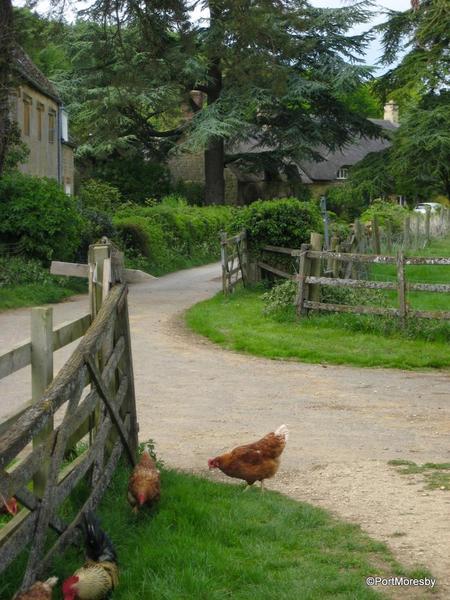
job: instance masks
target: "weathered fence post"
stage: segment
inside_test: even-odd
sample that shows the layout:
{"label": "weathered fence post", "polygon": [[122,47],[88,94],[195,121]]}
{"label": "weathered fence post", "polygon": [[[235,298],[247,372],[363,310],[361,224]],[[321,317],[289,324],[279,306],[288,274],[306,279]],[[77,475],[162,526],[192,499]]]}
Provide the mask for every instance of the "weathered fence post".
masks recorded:
{"label": "weathered fence post", "polygon": [[354,224],[354,232],[356,244],[356,253],[363,252],[364,248],[364,232],[363,227],[360,220],[359,219],[355,219]]}
{"label": "weathered fence post", "polygon": [[307,255],[307,253],[310,248],[310,244],[301,244],[301,251],[299,259],[299,266],[298,285],[296,301],[295,300],[297,316],[306,315],[308,311],[303,305],[304,301],[309,299],[309,286],[305,280],[310,274],[311,262]]}
{"label": "weathered fence post", "polygon": [[410,221],[410,217],[406,216],[404,220],[403,229],[403,249],[406,249],[410,247],[411,241]]}
{"label": "weathered fence post", "polygon": [[431,208],[428,206],[426,206],[425,221],[425,244],[429,244],[431,238],[430,235],[430,226]]}
{"label": "weathered fence post", "polygon": [[227,240],[227,236],[226,232],[220,232],[221,252],[221,256],[222,278],[222,290],[225,295],[228,293],[228,284],[227,279],[228,263]]}
{"label": "weathered fence post", "polygon": [[[310,238],[310,244],[311,250],[316,251],[322,251],[323,239],[323,235],[318,233],[312,232]],[[311,265],[310,270],[311,272],[311,276],[320,277],[321,273],[321,258],[311,260]],[[320,285],[313,285],[310,289],[309,295],[311,301],[320,302]]]}
{"label": "weathered fence post", "polygon": [[416,213],[415,222],[415,242],[414,244],[416,248],[420,248],[420,222],[421,218],[420,213]]}
{"label": "weathered fence post", "polygon": [[372,220],[372,232],[373,248],[373,252],[378,255],[381,254],[380,236],[380,232],[377,215],[375,215]]}
{"label": "weathered fence post", "polygon": [[[46,389],[53,379],[53,309],[50,307],[37,307],[31,309],[31,369],[32,401],[37,402],[43,395]],[[46,485],[50,461],[46,459],[35,474],[33,481],[33,485],[34,491],[39,497],[43,496]],[[33,446],[35,447],[45,442],[49,435],[53,429],[53,419],[50,419],[48,423],[33,439]]]}
{"label": "weathered fence post", "polygon": [[387,220],[386,223],[385,227],[386,237],[386,249],[389,255],[392,251],[392,224],[390,220]]}
{"label": "weathered fence post", "polygon": [[[105,243],[91,245],[89,248],[88,258],[89,268],[89,292],[91,307],[91,314],[93,319],[100,309],[102,302],[107,294],[108,290],[102,291],[104,290],[105,260],[109,259],[109,246]],[[110,271],[110,267],[106,266],[106,272]],[[109,281],[106,287],[109,288]]]}
{"label": "weathered fence post", "polygon": [[398,291],[399,313],[399,317],[401,325],[404,326],[406,321],[407,312],[406,293],[405,269],[404,260],[404,255],[402,250],[400,249],[397,254],[397,287]]}
{"label": "weathered fence post", "polygon": [[[327,260],[327,262],[326,269],[327,273],[332,273],[333,277],[337,277],[333,271],[333,267],[334,263],[333,259],[330,256]],[[331,252],[335,252],[338,244],[339,238],[335,235],[334,234],[331,238],[330,245],[330,250]]]}

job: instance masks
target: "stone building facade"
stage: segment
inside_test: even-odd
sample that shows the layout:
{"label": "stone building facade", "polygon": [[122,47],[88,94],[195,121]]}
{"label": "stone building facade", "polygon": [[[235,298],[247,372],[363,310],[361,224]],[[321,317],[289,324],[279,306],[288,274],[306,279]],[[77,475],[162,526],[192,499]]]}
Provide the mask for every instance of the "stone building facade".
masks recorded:
{"label": "stone building facade", "polygon": [[16,48],[15,55],[15,66],[17,86],[11,97],[11,116],[17,123],[21,134],[21,138],[30,151],[26,161],[18,167],[25,173],[41,177],[48,177],[56,180],[63,186],[66,194],[74,194],[74,167],[73,144],[69,141],[68,118],[57,90],[35,65],[21,48]]}

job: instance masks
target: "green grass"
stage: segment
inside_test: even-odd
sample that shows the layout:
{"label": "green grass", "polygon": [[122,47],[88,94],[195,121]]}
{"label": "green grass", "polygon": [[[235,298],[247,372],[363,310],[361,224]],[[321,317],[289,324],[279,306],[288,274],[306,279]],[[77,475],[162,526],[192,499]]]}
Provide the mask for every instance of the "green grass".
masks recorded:
{"label": "green grass", "polygon": [[[416,577],[430,575],[422,568],[407,572],[397,563],[384,545],[371,539],[356,526],[339,522],[322,510],[271,492],[263,494],[257,489],[242,493],[242,486],[219,484],[193,476],[162,470],[162,497],[158,510],[134,516],[126,502],[128,470],[120,466],[99,510],[103,526],[110,535],[117,548],[120,564],[120,583],[113,595],[114,600],[178,600],[193,599],[216,600],[285,599],[320,600],[324,598],[361,600],[386,597],[365,586],[365,576],[401,574]],[[63,580],[83,563],[82,551],[72,548],[64,556],[56,558],[53,573]],[[8,569],[0,584],[0,598],[11,597],[23,573],[23,559]],[[75,506],[65,506],[66,513],[74,514]],[[53,598],[60,598],[59,591]],[[80,493],[79,504],[84,496]]]}
{"label": "green grass", "polygon": [[0,311],[11,309],[51,303],[58,303],[75,294],[84,293],[86,289],[84,282],[77,281],[73,282],[68,280],[67,285],[62,286],[58,283],[49,282],[41,283],[31,283],[12,286],[4,286],[0,287]]}
{"label": "green grass", "polygon": [[354,331],[355,318],[365,322],[364,318],[351,315],[314,315],[298,321],[289,313],[284,321],[263,314],[262,290],[240,290],[227,299],[220,295],[195,305],[186,312],[186,321],[190,328],[227,348],[269,358],[280,359],[291,359],[313,363],[348,364],[364,367],[385,367],[409,369],[428,368],[448,368],[450,364],[450,345],[445,341],[428,341],[424,339],[405,339],[401,333],[393,332],[390,336],[376,333]]}
{"label": "green grass", "polygon": [[[364,367],[384,367],[408,369],[445,368],[450,367],[450,322],[446,321],[410,319],[404,331],[396,319],[362,315],[327,313],[312,313],[307,318],[297,319],[292,306],[271,315],[264,314],[263,291],[257,288],[244,290],[238,290],[230,297],[224,298],[222,294],[193,306],[185,313],[188,326],[198,333],[227,348],[273,359],[289,359],[314,363],[349,364]],[[409,281],[433,282],[450,282],[450,266],[407,266],[407,277]],[[450,310],[450,294],[428,293],[410,293],[407,298],[413,308],[427,310]],[[450,256],[450,238],[434,241],[431,246],[418,254],[433,256]],[[395,279],[395,268],[389,265],[375,265],[370,278],[382,280]],[[386,305],[396,305],[396,294],[386,294]]]}
{"label": "green grass", "polygon": [[450,463],[426,463],[422,465],[419,465],[412,461],[400,459],[396,459],[388,462],[389,465],[396,467],[398,472],[404,475],[419,474],[423,474],[427,489],[437,489],[450,490]]}

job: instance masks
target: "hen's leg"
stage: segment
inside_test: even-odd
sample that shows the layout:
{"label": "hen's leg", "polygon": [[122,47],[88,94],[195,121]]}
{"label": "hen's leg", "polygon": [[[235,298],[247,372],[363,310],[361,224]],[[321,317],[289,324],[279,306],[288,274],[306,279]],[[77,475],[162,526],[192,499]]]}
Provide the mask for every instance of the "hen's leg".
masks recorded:
{"label": "hen's leg", "polygon": [[264,482],[263,478],[260,482],[261,486],[261,492],[263,493],[265,489],[264,486]]}
{"label": "hen's leg", "polygon": [[243,492],[245,492],[250,489],[252,484],[246,483],[246,487],[243,490]]}

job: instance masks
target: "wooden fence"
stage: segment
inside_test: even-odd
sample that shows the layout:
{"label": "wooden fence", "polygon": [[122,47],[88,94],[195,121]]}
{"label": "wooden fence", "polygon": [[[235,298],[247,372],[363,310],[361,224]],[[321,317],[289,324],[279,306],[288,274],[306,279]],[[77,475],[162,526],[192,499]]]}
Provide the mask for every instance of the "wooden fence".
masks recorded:
{"label": "wooden fence", "polygon": [[232,292],[238,283],[242,282],[244,286],[247,281],[247,267],[248,263],[247,242],[247,235],[244,230],[237,235],[230,237],[224,232],[220,233],[221,251],[222,281],[223,294],[227,294]]}
{"label": "wooden fence", "polygon": [[[0,492],[6,499],[15,496],[22,508],[0,531],[0,575],[26,547],[29,551],[21,590],[28,586],[47,570],[55,553],[61,553],[78,535],[78,525],[84,512],[96,507],[109,483],[124,447],[130,464],[135,464],[137,445],[137,425],[127,300],[127,286],[124,282],[122,256],[113,245],[105,240],[90,249],[89,280],[92,314],[52,331],[50,313],[43,309],[34,311],[31,340],[0,357],[0,374],[5,376],[29,364],[33,367],[33,403],[11,417],[0,434]],[[89,481],[90,490],[87,498],[72,521],[68,524],[59,516],[58,509],[82,479]],[[55,378],[50,382],[53,351],[83,335],[81,342]],[[86,449],[70,462],[67,457],[80,439],[86,440]],[[55,427],[52,419],[60,408],[64,413],[61,422]],[[50,529],[58,535],[55,543],[49,537]]]}
{"label": "wooden fence", "polygon": [[[450,293],[450,284],[408,283],[405,274],[405,265],[426,265],[431,266],[450,265],[450,257],[407,257],[400,249],[396,256],[335,252],[322,250],[322,238],[320,234],[312,233],[310,244],[303,244],[300,249],[295,249],[271,246],[264,246],[263,251],[292,257],[296,261],[298,266],[294,274],[260,261],[257,262],[258,267],[279,277],[298,281],[298,288],[295,302],[298,316],[307,315],[309,310],[318,310],[365,314],[387,315],[397,317],[403,322],[408,317],[435,319],[450,319],[450,311],[427,311],[410,309],[407,300],[407,292],[425,292]],[[357,306],[322,302],[320,298],[321,286],[390,290],[397,291],[399,308],[390,308],[361,305]],[[344,265],[344,271],[351,274],[358,271],[357,264],[371,265],[383,264],[396,266],[396,281],[375,281],[350,277],[324,276],[323,272],[330,274],[343,272],[340,265]]]}

